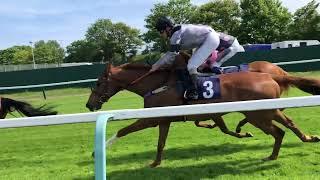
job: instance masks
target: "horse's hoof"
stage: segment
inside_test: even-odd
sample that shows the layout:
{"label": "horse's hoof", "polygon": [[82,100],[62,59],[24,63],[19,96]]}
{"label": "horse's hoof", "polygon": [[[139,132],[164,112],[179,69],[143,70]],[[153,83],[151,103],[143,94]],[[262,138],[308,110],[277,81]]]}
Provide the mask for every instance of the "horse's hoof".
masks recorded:
{"label": "horse's hoof", "polygon": [[312,142],[320,142],[320,137],[318,136],[311,136],[312,140]]}
{"label": "horse's hoof", "polygon": [[91,152],[93,153],[91,155],[93,159],[95,156],[95,152]]}
{"label": "horse's hoof", "polygon": [[251,132],[247,132],[246,135],[246,137],[253,137],[253,134]]}
{"label": "horse's hoof", "polygon": [[275,160],[278,158],[276,157],[270,156],[266,158],[261,159],[264,161],[268,161]]}
{"label": "horse's hoof", "polygon": [[158,166],[158,164],[159,166],[161,162],[154,161],[154,162],[149,165],[149,167],[154,168]]}
{"label": "horse's hoof", "polygon": [[208,125],[208,128],[211,129],[215,128],[217,126],[214,124],[212,125]]}
{"label": "horse's hoof", "polygon": [[238,127],[236,130],[236,133],[240,133],[241,131],[240,127],[239,129]]}

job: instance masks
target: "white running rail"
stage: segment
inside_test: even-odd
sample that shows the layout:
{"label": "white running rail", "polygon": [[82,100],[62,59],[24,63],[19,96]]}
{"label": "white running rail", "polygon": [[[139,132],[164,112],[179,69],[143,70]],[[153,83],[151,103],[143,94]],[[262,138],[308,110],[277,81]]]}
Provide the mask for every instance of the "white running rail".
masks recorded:
{"label": "white running rail", "polygon": [[108,120],[117,120],[139,118],[162,117],[180,116],[189,115],[212,113],[234,112],[243,111],[249,111],[270,109],[285,108],[297,107],[316,106],[320,105],[320,96],[308,96],[306,97],[283,98],[277,99],[270,99],[260,100],[244,101],[208,104],[186,105],[180,106],[160,107],[141,109],[130,109],[122,110],[104,111],[89,113],[85,113],[62,115],[43,116],[39,117],[19,118],[0,120],[0,128],[8,128],[32,126],[52,125],[74,123],[96,122],[95,147],[95,180],[106,180],[106,146],[105,141],[106,127]]}
{"label": "white running rail", "polygon": [[70,81],[65,82],[53,83],[43,84],[33,85],[17,86],[4,87],[0,87],[0,90],[5,90],[22,89],[34,88],[41,87],[47,87],[63,85],[74,84],[76,84],[88,82],[94,82],[98,80],[96,79],[88,79],[84,80]]}

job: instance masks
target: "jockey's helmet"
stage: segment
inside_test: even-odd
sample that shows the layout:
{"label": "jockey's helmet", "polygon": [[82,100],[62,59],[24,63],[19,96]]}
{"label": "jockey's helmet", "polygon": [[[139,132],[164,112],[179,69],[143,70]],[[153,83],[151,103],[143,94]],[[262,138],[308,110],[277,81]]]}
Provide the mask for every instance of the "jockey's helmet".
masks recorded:
{"label": "jockey's helmet", "polygon": [[157,20],[157,21],[155,26],[156,30],[160,32],[166,29],[166,27],[173,27],[174,25],[174,24],[168,17],[164,16],[163,16],[161,17]]}

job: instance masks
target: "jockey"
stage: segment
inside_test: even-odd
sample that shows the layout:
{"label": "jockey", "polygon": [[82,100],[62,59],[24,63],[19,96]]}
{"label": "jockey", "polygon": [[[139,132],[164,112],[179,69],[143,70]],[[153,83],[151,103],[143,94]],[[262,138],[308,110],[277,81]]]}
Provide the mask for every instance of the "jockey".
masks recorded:
{"label": "jockey", "polygon": [[[203,25],[183,24],[179,25],[175,25],[169,18],[165,17],[161,17],[157,20],[155,28],[159,31],[160,35],[164,38],[170,39],[170,50],[161,57],[152,67],[151,72],[155,71],[161,67],[166,64],[172,64],[179,50],[188,50],[196,48],[196,51],[194,52],[187,65],[188,73],[186,73],[183,71],[178,71],[178,76],[183,77],[183,80],[190,78],[185,76],[189,74],[193,84],[188,85],[187,89],[184,95],[185,98],[194,100],[198,99],[197,84],[197,69],[209,56],[214,50],[219,49],[225,49],[229,46],[226,44],[232,45],[235,39],[225,39],[225,41],[221,41],[220,38],[224,38],[228,36],[221,35],[208,26]],[[214,65],[219,66],[223,63],[222,60],[225,61],[228,56],[228,54],[226,54]]]}
{"label": "jockey", "polygon": [[[221,74],[220,66],[225,62],[232,57],[238,52],[243,52],[245,51],[243,47],[244,46],[241,46],[236,38],[230,35],[225,34],[220,32],[218,32],[220,41],[220,43],[216,51],[212,52],[211,56],[213,56],[214,57],[209,57],[208,61],[209,60],[208,64],[210,64],[210,68],[212,71],[213,72],[217,74]],[[217,50],[217,56],[215,59],[214,56],[214,52],[215,54]]]}

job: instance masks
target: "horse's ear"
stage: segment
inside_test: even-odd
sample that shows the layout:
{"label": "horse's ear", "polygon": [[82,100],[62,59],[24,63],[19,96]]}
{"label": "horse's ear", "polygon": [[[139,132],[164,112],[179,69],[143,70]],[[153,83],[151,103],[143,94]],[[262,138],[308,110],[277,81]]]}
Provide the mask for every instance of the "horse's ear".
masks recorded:
{"label": "horse's ear", "polygon": [[112,64],[108,61],[106,62],[106,66],[105,71],[107,75],[110,71]]}
{"label": "horse's ear", "polygon": [[106,62],[105,70],[106,68],[106,70],[109,69],[109,62]]}

